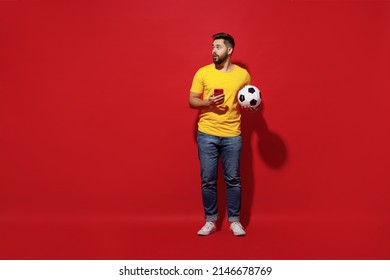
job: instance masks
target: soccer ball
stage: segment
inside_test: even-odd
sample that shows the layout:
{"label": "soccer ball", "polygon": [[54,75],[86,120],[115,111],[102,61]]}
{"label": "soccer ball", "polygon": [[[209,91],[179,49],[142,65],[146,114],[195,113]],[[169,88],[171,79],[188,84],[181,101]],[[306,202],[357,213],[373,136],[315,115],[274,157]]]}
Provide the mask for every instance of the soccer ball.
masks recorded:
{"label": "soccer ball", "polygon": [[251,85],[247,85],[238,92],[238,100],[240,105],[243,106],[249,106],[255,108],[259,106],[261,102],[261,93],[259,89],[255,86]]}

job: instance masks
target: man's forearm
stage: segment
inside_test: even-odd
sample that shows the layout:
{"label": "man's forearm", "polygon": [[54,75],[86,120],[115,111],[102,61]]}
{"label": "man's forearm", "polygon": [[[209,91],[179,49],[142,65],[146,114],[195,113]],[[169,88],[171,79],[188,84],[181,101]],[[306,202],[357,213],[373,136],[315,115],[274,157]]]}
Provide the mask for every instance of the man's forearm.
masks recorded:
{"label": "man's forearm", "polygon": [[209,100],[204,100],[199,97],[191,97],[189,100],[189,105],[190,107],[195,109],[199,109],[203,108],[208,107],[212,104],[211,103]]}

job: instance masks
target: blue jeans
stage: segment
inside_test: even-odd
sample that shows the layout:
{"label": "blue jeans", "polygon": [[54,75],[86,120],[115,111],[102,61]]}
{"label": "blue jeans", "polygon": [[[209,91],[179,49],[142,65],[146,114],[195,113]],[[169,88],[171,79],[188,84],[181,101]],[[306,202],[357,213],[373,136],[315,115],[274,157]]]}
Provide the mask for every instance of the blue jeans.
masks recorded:
{"label": "blue jeans", "polygon": [[198,145],[198,154],[200,162],[201,172],[201,181],[202,199],[206,221],[215,221],[218,219],[217,198],[217,188],[218,166],[219,157],[221,160],[224,174],[224,178],[226,185],[226,194],[228,214],[228,221],[233,222],[240,220],[241,200],[241,179],[239,170],[240,168],[240,158],[242,142],[241,136],[229,137],[221,137],[209,135],[198,131],[197,139]]}

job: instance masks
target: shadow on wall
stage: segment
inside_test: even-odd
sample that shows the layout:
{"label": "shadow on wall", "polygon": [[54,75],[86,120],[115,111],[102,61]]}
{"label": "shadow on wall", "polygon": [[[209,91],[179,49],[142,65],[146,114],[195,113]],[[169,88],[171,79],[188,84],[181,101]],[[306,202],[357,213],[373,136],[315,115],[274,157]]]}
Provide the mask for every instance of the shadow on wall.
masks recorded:
{"label": "shadow on wall", "polygon": [[266,165],[273,169],[279,169],[283,166],[287,159],[287,149],[285,144],[282,138],[277,134],[273,132],[268,129],[268,125],[263,117],[263,113],[265,105],[263,101],[258,112],[251,114],[243,114],[242,121],[242,133],[244,138],[250,138],[252,133],[256,133],[258,136],[258,148],[259,154],[262,159]]}
{"label": "shadow on wall", "polygon": [[[255,194],[255,187],[261,187],[261,183],[256,185],[254,179],[256,171],[253,166],[253,158],[257,155],[252,149],[252,139],[253,134],[256,134],[258,139],[257,146],[258,155],[265,164],[272,169],[281,169],[287,159],[287,148],[282,138],[274,132],[270,131],[266,122],[263,117],[263,113],[265,105],[263,101],[258,112],[244,112],[242,115],[242,128],[243,146],[241,160],[241,173],[243,190],[242,195],[242,222],[244,226],[248,226],[252,212],[253,199]],[[261,193],[261,190],[256,190],[260,193]]]}
{"label": "shadow on wall", "polygon": [[[276,170],[282,168],[287,159],[288,154],[286,145],[281,137],[277,134],[269,130],[268,126],[263,116],[266,101],[262,100],[259,110],[256,112],[242,112],[241,131],[242,133],[243,143],[241,159],[241,169],[242,185],[243,189],[242,194],[242,224],[246,227],[249,225],[252,213],[252,208],[255,191],[255,186],[254,175],[256,172],[253,166],[253,159],[256,155],[252,149],[252,139],[253,134],[256,134],[258,139],[257,150],[262,161],[269,167]],[[250,74],[250,70],[246,64],[239,61],[233,62],[243,68],[247,69]],[[261,186],[261,184],[256,186]]]}

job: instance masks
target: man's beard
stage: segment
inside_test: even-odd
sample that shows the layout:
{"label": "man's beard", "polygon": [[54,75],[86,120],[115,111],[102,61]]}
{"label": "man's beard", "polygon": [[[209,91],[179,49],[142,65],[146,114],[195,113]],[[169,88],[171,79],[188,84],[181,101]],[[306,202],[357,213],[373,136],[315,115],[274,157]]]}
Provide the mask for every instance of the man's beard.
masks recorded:
{"label": "man's beard", "polygon": [[221,55],[222,56],[215,55],[215,58],[213,55],[213,61],[215,65],[219,65],[226,61],[227,57],[228,57],[228,53],[227,52]]}

